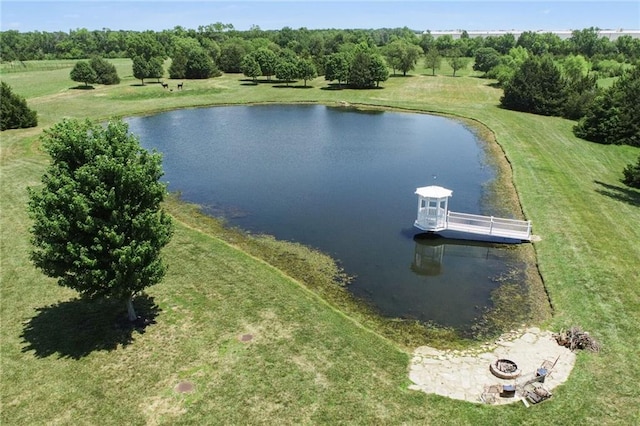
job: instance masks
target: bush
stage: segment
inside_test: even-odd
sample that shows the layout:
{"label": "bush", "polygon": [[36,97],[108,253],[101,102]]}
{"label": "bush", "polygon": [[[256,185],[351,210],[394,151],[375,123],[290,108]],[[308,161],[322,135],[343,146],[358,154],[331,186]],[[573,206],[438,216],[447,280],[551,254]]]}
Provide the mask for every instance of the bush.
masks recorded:
{"label": "bush", "polygon": [[624,176],[623,183],[631,187],[640,188],[640,156],[635,164],[632,163],[627,166],[623,171]]}
{"label": "bush", "polygon": [[35,127],[37,124],[37,115],[36,111],[30,109],[27,105],[26,100],[22,97],[13,93],[9,85],[1,81],[0,90],[0,130]]}

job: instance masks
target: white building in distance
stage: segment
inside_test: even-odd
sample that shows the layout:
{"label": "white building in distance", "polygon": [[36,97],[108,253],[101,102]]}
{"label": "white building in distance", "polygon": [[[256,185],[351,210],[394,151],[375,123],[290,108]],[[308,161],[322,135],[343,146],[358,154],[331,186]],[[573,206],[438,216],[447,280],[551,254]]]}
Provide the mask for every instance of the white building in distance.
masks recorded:
{"label": "white building in distance", "polygon": [[[527,32],[527,30],[468,30],[467,33],[470,38],[496,36],[502,36],[507,34],[511,34],[517,39],[523,32]],[[624,29],[610,30],[598,30],[599,37],[605,37],[612,41],[623,35],[628,35],[634,38],[640,38],[640,30],[628,30]],[[446,35],[450,35],[454,39],[459,39],[463,33],[463,30],[441,30],[431,31],[427,30],[422,33],[425,34],[429,33],[435,38]],[[562,39],[566,39],[571,37],[573,30],[538,30],[533,32],[539,34],[551,33],[557,35]]]}

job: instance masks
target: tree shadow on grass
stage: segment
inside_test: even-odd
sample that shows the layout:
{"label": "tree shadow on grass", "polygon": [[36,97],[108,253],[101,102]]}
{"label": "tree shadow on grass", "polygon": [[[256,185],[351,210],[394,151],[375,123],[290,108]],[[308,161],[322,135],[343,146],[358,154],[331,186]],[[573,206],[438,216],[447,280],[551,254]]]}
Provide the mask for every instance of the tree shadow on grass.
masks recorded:
{"label": "tree shadow on grass", "polygon": [[594,182],[602,187],[597,189],[596,188],[596,192],[609,197],[629,204],[640,208],[640,192],[632,189],[614,185],[609,184],[596,180]]}
{"label": "tree shadow on grass", "polygon": [[148,295],[142,295],[133,300],[139,318],[133,322],[128,321],[125,302],[112,300],[96,300],[92,301],[78,298],[37,309],[38,313],[25,324],[21,337],[27,343],[22,352],[34,351],[36,357],[42,358],[57,354],[61,358],[81,359],[95,351],[113,351],[119,346],[126,346],[134,342],[134,333],[143,334],[148,326],[156,323],[155,319],[161,310]]}
{"label": "tree shadow on grass", "polygon": [[94,86],[90,85],[86,85],[82,84],[84,85],[80,85],[72,87],[69,89],[76,90],[94,90],[95,88]]}

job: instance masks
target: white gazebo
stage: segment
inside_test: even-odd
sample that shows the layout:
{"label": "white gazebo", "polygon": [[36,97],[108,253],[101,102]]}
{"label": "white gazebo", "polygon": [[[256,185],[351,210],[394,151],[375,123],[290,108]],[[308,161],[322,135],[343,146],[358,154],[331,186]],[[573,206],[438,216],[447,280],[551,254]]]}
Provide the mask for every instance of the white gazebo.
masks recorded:
{"label": "white gazebo", "polygon": [[448,199],[452,196],[452,191],[448,189],[438,186],[418,187],[415,192],[418,196],[418,214],[414,226],[422,230],[430,232],[435,232],[443,230],[447,228]]}

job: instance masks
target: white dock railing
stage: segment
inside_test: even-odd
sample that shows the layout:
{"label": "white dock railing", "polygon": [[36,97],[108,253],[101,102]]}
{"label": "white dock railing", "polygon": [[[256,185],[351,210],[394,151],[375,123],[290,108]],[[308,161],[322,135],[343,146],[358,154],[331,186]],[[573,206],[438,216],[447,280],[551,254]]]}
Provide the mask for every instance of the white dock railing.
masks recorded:
{"label": "white dock railing", "polygon": [[514,238],[518,238],[524,240],[531,240],[531,222],[514,219],[497,218],[492,216],[485,216],[453,212],[449,211],[447,217],[447,229],[486,235]]}

